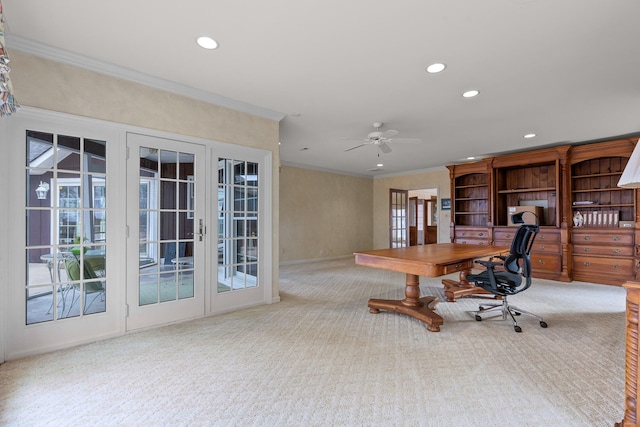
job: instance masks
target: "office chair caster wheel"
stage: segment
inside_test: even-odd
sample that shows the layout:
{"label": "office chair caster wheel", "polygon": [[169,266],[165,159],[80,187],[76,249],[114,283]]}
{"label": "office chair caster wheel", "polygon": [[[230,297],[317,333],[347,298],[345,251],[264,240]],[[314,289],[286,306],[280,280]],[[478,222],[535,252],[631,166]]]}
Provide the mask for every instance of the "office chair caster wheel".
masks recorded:
{"label": "office chair caster wheel", "polygon": [[519,333],[522,332],[522,328],[521,327],[516,325],[515,327],[514,325],[514,328],[515,332]]}
{"label": "office chair caster wheel", "polygon": [[475,315],[475,320],[479,322],[479,321],[483,321],[482,320],[481,316],[477,315]]}
{"label": "office chair caster wheel", "polygon": [[519,312],[514,312],[515,316],[519,316],[522,314]]}
{"label": "office chair caster wheel", "polygon": [[540,326],[543,328],[547,328],[548,326],[546,322],[542,321],[540,321]]}

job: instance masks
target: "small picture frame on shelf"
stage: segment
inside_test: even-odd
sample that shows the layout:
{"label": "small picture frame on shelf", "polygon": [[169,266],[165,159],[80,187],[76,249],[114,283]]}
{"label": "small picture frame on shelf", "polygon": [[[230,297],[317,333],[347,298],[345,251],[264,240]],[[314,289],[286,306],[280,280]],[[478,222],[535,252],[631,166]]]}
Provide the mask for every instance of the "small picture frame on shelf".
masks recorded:
{"label": "small picture frame on shelf", "polygon": [[444,210],[450,210],[451,208],[451,199],[449,198],[442,198],[441,201],[441,209]]}

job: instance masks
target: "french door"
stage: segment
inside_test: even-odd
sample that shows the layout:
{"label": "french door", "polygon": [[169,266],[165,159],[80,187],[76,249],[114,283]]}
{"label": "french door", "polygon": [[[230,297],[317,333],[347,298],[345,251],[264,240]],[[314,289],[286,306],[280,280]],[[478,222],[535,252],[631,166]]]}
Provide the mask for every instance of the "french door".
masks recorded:
{"label": "french door", "polygon": [[115,158],[118,154],[118,134],[113,128],[97,123],[58,114],[25,108],[21,113],[7,122],[4,137],[7,161],[5,173],[11,184],[2,190],[8,227],[5,238],[11,255],[3,272],[7,286],[3,288],[6,353],[8,359],[117,335],[122,332],[120,283],[125,282],[118,270],[118,253],[122,253],[117,231],[123,205],[117,196],[118,176],[123,175]]}
{"label": "french door", "polygon": [[131,330],[198,317],[205,314],[205,287],[204,283],[205,247],[205,216],[206,150],[203,145],[131,133],[127,133],[127,159],[127,224],[128,231],[127,254],[127,330]]}
{"label": "french door", "polygon": [[396,248],[409,246],[409,224],[408,219],[409,203],[408,190],[390,189],[389,210],[389,248]]}
{"label": "french door", "polygon": [[4,242],[0,249],[0,263],[6,276],[0,287],[0,354],[9,359],[120,335],[132,330],[278,301],[272,293],[273,270],[272,159],[271,151],[151,131],[129,127],[25,107],[16,116],[0,124],[0,135],[7,144],[2,170],[6,178],[0,186],[6,209],[0,209],[0,220],[8,226]]}

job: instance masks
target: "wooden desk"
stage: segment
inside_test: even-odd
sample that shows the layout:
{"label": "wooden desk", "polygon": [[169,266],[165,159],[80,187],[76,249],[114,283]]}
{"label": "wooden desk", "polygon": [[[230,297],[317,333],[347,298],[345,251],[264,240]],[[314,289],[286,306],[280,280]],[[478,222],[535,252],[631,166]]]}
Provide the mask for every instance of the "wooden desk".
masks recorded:
{"label": "wooden desk", "polygon": [[419,276],[436,277],[460,271],[460,282],[446,280],[461,287],[484,290],[475,287],[464,279],[472,267],[475,259],[497,254],[508,251],[508,248],[483,245],[474,245],[447,243],[442,243],[401,248],[376,250],[355,253],[355,264],[405,273],[406,277],[405,298],[401,300],[370,299],[368,305],[371,313],[377,314],[382,310],[393,311],[408,315],[425,322],[428,330],[437,333],[443,323],[442,317],[435,313],[433,309],[438,301],[437,297],[431,296],[420,297]]}

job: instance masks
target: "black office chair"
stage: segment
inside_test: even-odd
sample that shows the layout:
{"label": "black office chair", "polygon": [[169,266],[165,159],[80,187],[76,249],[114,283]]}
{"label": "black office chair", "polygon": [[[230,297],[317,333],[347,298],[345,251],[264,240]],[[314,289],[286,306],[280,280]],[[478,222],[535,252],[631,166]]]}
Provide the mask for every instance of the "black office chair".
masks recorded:
{"label": "black office chair", "polygon": [[[502,304],[480,304],[479,309],[475,314],[475,318],[478,322],[482,320],[481,314],[491,311],[500,311],[505,321],[508,314],[512,319],[515,331],[519,333],[523,330],[517,323],[515,316],[523,314],[538,318],[541,327],[546,328],[547,324],[541,317],[508,304],[508,296],[522,292],[531,286],[531,268],[530,251],[533,245],[535,238],[539,231],[539,226],[537,216],[535,224],[525,224],[523,217],[524,212],[512,215],[513,224],[520,224],[515,233],[510,249],[510,253],[506,256],[491,257],[488,261],[478,260],[476,262],[487,268],[479,274],[467,275],[467,280],[495,295],[502,297]],[[495,270],[500,265],[503,269]]]}

